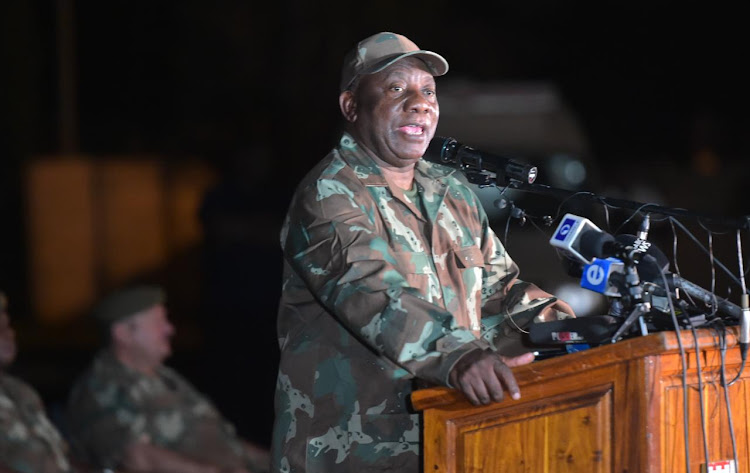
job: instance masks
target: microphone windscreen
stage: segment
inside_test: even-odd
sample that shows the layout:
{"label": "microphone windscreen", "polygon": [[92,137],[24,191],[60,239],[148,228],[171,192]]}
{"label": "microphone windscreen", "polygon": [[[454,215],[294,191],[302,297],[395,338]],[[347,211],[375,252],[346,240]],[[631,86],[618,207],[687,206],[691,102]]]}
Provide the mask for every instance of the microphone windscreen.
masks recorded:
{"label": "microphone windscreen", "polygon": [[449,156],[449,146],[452,142],[456,142],[452,138],[439,136],[434,136],[430,142],[424,154],[423,158],[428,161],[445,164],[450,162],[451,156]]}
{"label": "microphone windscreen", "polygon": [[607,233],[591,230],[583,232],[580,237],[579,246],[579,251],[584,258],[590,260],[594,258],[605,258],[611,255],[605,251],[605,246],[615,240],[613,236]]}

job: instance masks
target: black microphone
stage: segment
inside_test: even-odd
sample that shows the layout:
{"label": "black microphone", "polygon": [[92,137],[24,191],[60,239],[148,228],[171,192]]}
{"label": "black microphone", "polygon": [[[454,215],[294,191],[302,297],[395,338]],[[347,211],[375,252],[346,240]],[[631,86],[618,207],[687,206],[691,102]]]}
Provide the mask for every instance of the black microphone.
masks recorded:
{"label": "black microphone", "polygon": [[[629,235],[624,237],[620,236],[616,237],[608,233],[592,229],[587,229],[579,235],[579,250],[584,257],[606,258],[613,256],[630,260],[639,258],[652,251],[652,243],[639,237]],[[642,229],[638,235],[644,235]]]}
{"label": "black microphone", "polygon": [[531,185],[537,177],[537,167],[527,164],[520,163],[509,158],[484,152],[462,144],[450,137],[435,136],[431,141],[424,155],[424,159],[441,164],[453,165],[458,166],[463,170],[468,170],[476,172],[486,171],[494,173],[507,179],[514,179]]}
{"label": "black microphone", "polygon": [[745,315],[740,307],[726,299],[722,298],[692,282],[674,273],[668,273],[665,275],[670,289],[680,289],[690,296],[699,300],[712,307],[716,301],[717,309],[737,319],[743,326],[741,332],[747,332],[745,326],[749,324],[745,319]]}

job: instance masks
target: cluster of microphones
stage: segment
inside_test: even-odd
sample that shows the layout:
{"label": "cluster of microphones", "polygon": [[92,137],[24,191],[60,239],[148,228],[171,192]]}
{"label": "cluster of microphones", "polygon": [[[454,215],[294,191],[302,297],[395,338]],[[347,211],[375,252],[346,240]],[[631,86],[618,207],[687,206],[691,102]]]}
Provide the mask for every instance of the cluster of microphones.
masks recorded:
{"label": "cluster of microphones", "polygon": [[[643,324],[644,317],[650,312],[658,315],[650,318],[658,322],[660,313],[667,314],[677,309],[695,327],[707,321],[705,312],[700,305],[713,308],[717,315],[723,315],[731,322],[740,322],[740,344],[747,344],[750,340],[750,312],[669,271],[669,260],[659,248],[647,240],[649,217],[645,217],[637,235],[622,234],[615,236],[603,231],[588,219],[572,214],[565,214],[550,240],[550,244],[564,254],[569,274],[581,278],[581,287],[605,295],[617,302],[613,305],[617,310],[609,313],[616,316],[598,321],[594,318],[584,317],[590,322],[599,322],[599,326],[589,330],[591,338],[601,342],[605,336],[612,342],[626,335],[634,322],[639,321]],[[695,308],[696,317],[690,318],[690,308]],[[683,302],[675,308],[675,301]],[[684,294],[684,298],[679,297],[680,291]],[[692,301],[688,306],[686,300]]]}
{"label": "cluster of microphones", "polygon": [[[677,313],[694,328],[710,321],[704,308],[711,307],[712,317],[722,315],[731,323],[740,325],[739,343],[745,357],[750,341],[750,309],[734,304],[668,270],[669,260],[660,249],[647,240],[650,222],[647,214],[636,235],[623,234],[615,236],[603,231],[588,219],[570,213],[563,216],[549,243],[565,255],[564,262],[569,275],[581,278],[581,287],[607,296],[611,302],[608,315],[582,317],[530,325],[530,343],[537,345],[573,344],[580,341],[595,344],[613,342],[631,335],[638,326],[644,336],[650,329],[668,328],[668,319],[674,326],[674,319],[657,316]],[[537,176],[537,167],[504,156],[488,153],[463,144],[450,137],[434,136],[424,156],[429,161],[456,167],[464,173],[469,181],[480,186],[496,185],[498,181],[512,182],[532,186]]]}

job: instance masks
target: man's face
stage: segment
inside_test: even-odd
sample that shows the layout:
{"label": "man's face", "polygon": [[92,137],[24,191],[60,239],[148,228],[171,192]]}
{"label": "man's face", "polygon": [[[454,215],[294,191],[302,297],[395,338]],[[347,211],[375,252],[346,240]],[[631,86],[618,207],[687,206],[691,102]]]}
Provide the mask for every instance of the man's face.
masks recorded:
{"label": "man's face", "polygon": [[0,307],[0,369],[6,368],[12,364],[15,359],[17,349],[15,339],[15,332],[11,327],[9,317],[4,307]]}
{"label": "man's face", "polygon": [[131,356],[146,365],[154,367],[162,363],[171,353],[170,339],[174,332],[174,328],[167,318],[166,308],[161,304],[152,307],[121,322],[126,325],[126,332],[122,340]]}
{"label": "man's face", "polygon": [[424,153],[434,135],[438,123],[439,111],[434,78],[424,63],[416,58],[404,58],[378,73],[361,76],[360,82],[353,95],[354,108],[352,114],[343,113],[352,124],[352,133],[357,140],[387,165],[398,168],[413,166]]}

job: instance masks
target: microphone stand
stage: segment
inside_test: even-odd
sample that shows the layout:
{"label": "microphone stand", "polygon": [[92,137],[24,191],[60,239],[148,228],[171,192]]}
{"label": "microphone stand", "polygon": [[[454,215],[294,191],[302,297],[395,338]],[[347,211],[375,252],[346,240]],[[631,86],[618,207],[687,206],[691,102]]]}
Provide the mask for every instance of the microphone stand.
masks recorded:
{"label": "microphone stand", "polygon": [[[622,259],[625,265],[626,275],[625,279],[628,289],[630,300],[634,303],[631,312],[612,336],[611,343],[615,343],[632,325],[636,320],[640,320],[641,324],[642,332],[645,332],[645,324],[643,321],[642,316],[648,313],[652,308],[650,297],[648,293],[644,292],[636,267],[637,259],[641,254],[630,247],[629,251],[624,251],[617,255],[618,258]],[[646,335],[647,333],[642,333],[642,335]]]}

